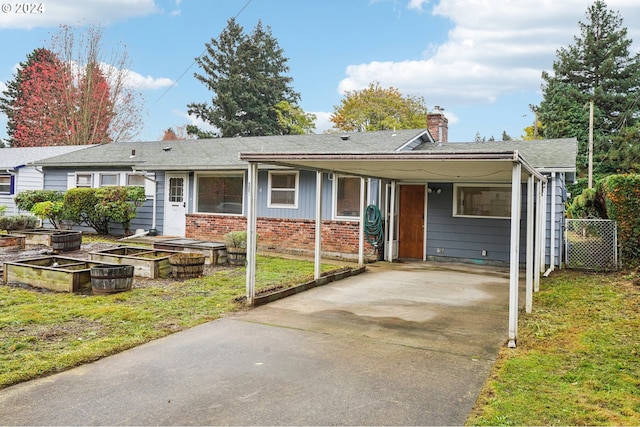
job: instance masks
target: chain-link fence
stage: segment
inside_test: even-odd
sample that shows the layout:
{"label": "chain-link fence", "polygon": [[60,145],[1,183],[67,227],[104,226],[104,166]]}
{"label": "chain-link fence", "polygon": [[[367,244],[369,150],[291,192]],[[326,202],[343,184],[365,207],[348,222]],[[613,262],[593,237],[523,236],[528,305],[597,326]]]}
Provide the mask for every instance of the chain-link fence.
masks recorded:
{"label": "chain-link fence", "polygon": [[598,219],[566,219],[565,243],[567,268],[603,271],[601,270],[614,270],[619,267],[617,245],[617,226],[615,221]]}

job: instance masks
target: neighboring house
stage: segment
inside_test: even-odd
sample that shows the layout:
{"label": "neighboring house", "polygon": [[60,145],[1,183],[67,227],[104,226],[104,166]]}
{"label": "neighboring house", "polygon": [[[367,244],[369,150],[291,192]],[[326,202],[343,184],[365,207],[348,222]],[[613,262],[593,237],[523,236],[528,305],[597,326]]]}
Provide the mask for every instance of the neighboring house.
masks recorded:
{"label": "neighboring house", "polygon": [[42,171],[35,167],[32,163],[51,157],[72,152],[89,147],[87,146],[54,146],[50,147],[38,147],[0,148],[0,206],[6,206],[5,215],[15,215],[21,213],[15,205],[14,196],[22,191],[29,190],[39,190],[43,189],[43,176]]}
{"label": "neighboring house", "polygon": [[[356,257],[358,253],[361,210],[360,197],[364,187],[365,206],[376,205],[382,214],[386,233],[393,227],[391,258],[437,259],[492,264],[507,264],[509,260],[511,177],[483,175],[483,155],[518,152],[542,176],[548,176],[545,265],[560,265],[564,206],[566,198],[565,184],[575,178],[576,139],[466,143],[435,142],[430,131],[425,129],[366,133],[302,135],[107,144],[44,160],[38,164],[44,170],[44,188],[59,190],[78,187],[98,187],[108,185],[141,185],[147,188],[147,201],[131,224],[131,229],[156,229],[158,234],[220,241],[228,231],[247,228],[248,205],[247,161],[240,160],[239,153],[298,154],[312,156],[334,153],[346,155],[374,153],[382,158],[400,153],[455,155],[470,158],[455,180],[449,175],[430,175],[428,180],[420,178],[394,180],[395,189],[391,191],[391,180],[382,175],[369,175],[361,188],[362,167],[347,171],[329,166],[322,168],[322,252],[328,254]],[[256,205],[258,241],[259,247],[273,251],[313,253],[316,207],[316,167],[307,168],[280,160],[277,165],[261,164],[258,172]],[[446,136],[446,121],[436,135]],[[374,248],[367,242],[365,251],[370,256]],[[388,243],[384,249],[386,259],[389,252]],[[526,216],[526,204],[523,199],[522,208]]]}

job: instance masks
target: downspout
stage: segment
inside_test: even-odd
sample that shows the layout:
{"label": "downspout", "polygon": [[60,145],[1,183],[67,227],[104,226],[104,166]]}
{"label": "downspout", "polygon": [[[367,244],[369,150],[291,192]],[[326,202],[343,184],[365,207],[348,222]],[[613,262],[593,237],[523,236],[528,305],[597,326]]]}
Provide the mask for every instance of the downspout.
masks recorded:
{"label": "downspout", "polygon": [[544,273],[544,277],[548,277],[549,274],[554,271],[555,267],[555,255],[556,249],[555,245],[556,233],[556,222],[555,224],[556,216],[556,173],[552,171],[551,178],[551,205],[550,210],[551,214],[550,223],[551,228],[550,233],[550,265],[546,272]]}
{"label": "downspout", "polygon": [[152,224],[151,229],[156,229],[157,203],[157,181],[155,178],[151,178],[147,176],[148,172],[144,171],[139,171],[133,168],[132,168],[134,175],[141,175],[144,179],[149,181],[154,184],[152,200]]}

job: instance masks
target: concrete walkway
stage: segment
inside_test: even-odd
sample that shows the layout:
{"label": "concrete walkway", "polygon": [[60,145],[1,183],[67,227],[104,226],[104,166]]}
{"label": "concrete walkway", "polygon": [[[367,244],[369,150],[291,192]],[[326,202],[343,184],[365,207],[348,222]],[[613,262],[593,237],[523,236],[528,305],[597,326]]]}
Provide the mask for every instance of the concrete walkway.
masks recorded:
{"label": "concrete walkway", "polygon": [[365,273],[169,336],[122,353],[65,372],[0,390],[0,425],[463,425],[494,363],[499,348],[506,340],[508,312],[508,274],[498,270],[418,263],[398,264],[376,263]]}

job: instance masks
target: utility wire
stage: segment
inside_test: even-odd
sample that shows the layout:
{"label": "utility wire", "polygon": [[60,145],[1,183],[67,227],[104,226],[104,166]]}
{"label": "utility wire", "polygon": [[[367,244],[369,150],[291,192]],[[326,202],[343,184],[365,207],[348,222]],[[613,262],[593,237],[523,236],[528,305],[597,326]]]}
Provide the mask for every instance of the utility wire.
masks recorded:
{"label": "utility wire", "polygon": [[[154,105],[162,99],[182,78],[197,62],[197,59],[204,55],[207,51],[206,47],[203,51],[185,70],[154,102]],[[235,20],[248,6],[252,0],[248,0],[240,10],[236,14],[233,18]]]}

